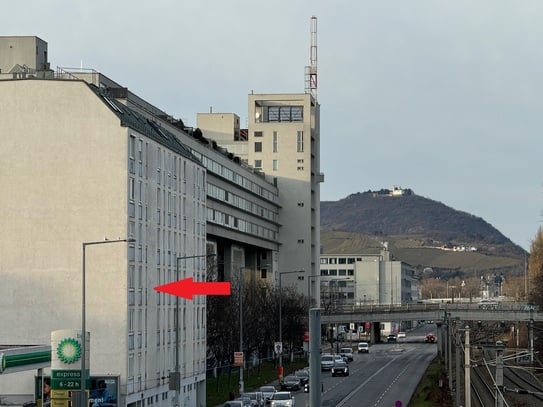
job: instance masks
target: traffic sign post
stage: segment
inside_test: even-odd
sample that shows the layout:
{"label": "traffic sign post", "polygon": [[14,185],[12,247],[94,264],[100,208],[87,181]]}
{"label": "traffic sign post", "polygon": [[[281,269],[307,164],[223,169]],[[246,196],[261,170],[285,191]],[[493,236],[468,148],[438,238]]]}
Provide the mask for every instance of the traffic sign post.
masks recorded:
{"label": "traffic sign post", "polygon": [[244,353],[242,352],[234,352],[234,366],[243,366],[244,364]]}
{"label": "traffic sign post", "polygon": [[282,342],[275,342],[274,345],[274,350],[277,355],[278,355],[282,354],[283,350],[282,346]]}

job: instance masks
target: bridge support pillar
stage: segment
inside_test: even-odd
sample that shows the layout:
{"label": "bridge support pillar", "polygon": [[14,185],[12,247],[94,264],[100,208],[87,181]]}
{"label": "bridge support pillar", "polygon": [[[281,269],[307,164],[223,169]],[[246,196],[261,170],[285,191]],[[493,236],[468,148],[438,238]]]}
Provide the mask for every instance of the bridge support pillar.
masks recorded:
{"label": "bridge support pillar", "polygon": [[380,322],[373,322],[372,325],[370,341],[372,345],[381,341],[381,332],[380,328],[381,324]]}

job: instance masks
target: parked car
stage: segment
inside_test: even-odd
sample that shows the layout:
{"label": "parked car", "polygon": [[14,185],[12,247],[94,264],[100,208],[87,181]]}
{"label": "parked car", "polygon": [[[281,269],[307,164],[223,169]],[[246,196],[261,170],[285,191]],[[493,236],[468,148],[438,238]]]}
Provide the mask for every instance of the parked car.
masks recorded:
{"label": "parked car", "polygon": [[300,390],[301,388],[301,382],[299,377],[293,375],[289,375],[285,377],[284,377],[280,384],[281,391],[282,390]]}
{"label": "parked car", "polygon": [[262,396],[260,392],[247,392],[241,394],[241,397],[248,397],[251,401],[251,405],[255,407],[259,407],[263,406],[263,401]]}
{"label": "parked car", "polygon": [[352,348],[348,347],[346,348],[341,348],[340,351],[340,355],[343,357],[347,358],[347,362],[350,362],[354,360]]}
{"label": "parked car", "polygon": [[349,368],[347,363],[345,362],[335,362],[331,372],[333,377],[341,375],[342,376],[349,376]]}
{"label": "parked car", "polygon": [[334,362],[334,356],[330,354],[325,354],[321,355],[321,371],[328,371],[332,369]]}
{"label": "parked car", "polygon": [[392,343],[392,342],[396,342],[397,340],[396,335],[394,334],[389,334],[387,337],[387,342]]}
{"label": "parked car", "polygon": [[295,400],[290,391],[279,391],[274,394],[270,402],[270,406],[273,407],[294,407],[295,405]]}
{"label": "parked car", "polygon": [[223,404],[223,407],[242,407],[244,406],[242,401],[236,400],[230,400],[232,401],[228,401]]}
{"label": "parked car", "polygon": [[266,386],[261,386],[259,389],[259,390],[263,395],[264,400],[266,404],[268,404],[273,395],[277,391],[275,387],[273,386],[268,385]]}
{"label": "parked car", "polygon": [[436,338],[434,334],[430,333],[426,335],[425,339],[425,343],[434,343],[436,342]]}
{"label": "parked car", "polygon": [[309,382],[310,374],[309,376],[309,371],[304,369],[299,370],[295,371],[294,375],[298,377],[299,378],[302,385],[304,385]]}
{"label": "parked car", "polygon": [[243,406],[244,407],[254,407],[254,405],[249,397],[243,396],[241,396],[234,399],[236,401],[241,401]]}
{"label": "parked car", "polygon": [[362,342],[358,343],[358,353],[369,353],[369,344],[366,342]]}

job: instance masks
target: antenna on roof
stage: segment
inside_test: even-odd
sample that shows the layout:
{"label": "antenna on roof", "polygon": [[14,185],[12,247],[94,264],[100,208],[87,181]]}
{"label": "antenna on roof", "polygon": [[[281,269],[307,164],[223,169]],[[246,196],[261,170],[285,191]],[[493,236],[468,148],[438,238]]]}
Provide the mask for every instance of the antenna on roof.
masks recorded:
{"label": "antenna on roof", "polygon": [[306,93],[310,93],[316,101],[317,99],[317,16],[312,16],[310,20],[310,32],[311,36],[310,55],[310,65],[306,67]]}

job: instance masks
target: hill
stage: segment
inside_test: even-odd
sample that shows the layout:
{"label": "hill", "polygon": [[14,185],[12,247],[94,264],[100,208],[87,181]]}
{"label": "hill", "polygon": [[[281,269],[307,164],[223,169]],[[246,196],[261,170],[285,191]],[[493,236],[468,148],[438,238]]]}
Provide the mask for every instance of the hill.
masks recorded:
{"label": "hill", "polygon": [[410,264],[419,270],[429,267],[440,274],[455,275],[477,275],[490,272],[511,275],[519,275],[523,273],[525,251],[481,218],[449,207],[442,203],[415,194],[410,190],[384,190],[352,194],[338,201],[321,201],[321,245],[326,253],[339,252],[354,252],[371,253],[380,251],[382,242],[386,241],[394,258]]}

